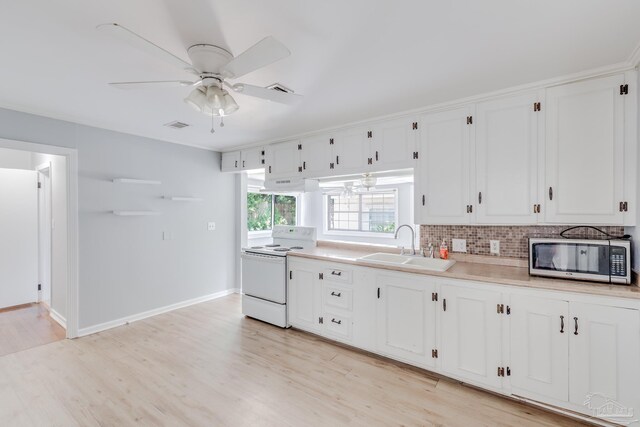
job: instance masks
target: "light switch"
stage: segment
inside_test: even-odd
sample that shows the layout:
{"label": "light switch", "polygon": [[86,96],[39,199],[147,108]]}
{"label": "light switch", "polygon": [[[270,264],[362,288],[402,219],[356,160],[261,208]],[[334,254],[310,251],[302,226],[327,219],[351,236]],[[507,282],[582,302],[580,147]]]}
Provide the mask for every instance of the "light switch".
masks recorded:
{"label": "light switch", "polygon": [[208,231],[215,231],[216,227],[216,223],[214,222],[208,222]]}
{"label": "light switch", "polygon": [[466,239],[452,239],[452,248],[453,252],[459,252],[466,253]]}

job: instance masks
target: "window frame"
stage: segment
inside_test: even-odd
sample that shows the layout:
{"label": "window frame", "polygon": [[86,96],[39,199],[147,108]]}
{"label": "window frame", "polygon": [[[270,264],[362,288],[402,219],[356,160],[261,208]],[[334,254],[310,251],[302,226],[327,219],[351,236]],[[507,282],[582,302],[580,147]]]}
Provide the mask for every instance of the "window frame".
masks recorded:
{"label": "window frame", "polygon": [[[337,230],[329,229],[329,205],[328,201],[331,194],[325,194],[323,197],[323,234],[327,235],[338,236],[361,237],[373,237],[381,239],[395,239],[395,232],[388,233],[386,232],[359,231],[360,230]],[[399,204],[399,189],[394,187],[392,188],[382,188],[370,191],[367,193],[395,193],[394,216],[394,221],[396,225],[396,230],[399,225],[399,214],[398,210]],[[359,211],[359,222],[361,227],[362,220],[361,215],[362,211]],[[356,193],[355,195],[359,196],[366,193]]]}
{"label": "window frame", "polygon": [[[288,196],[295,197],[296,215],[296,224],[299,224],[300,218],[300,193],[274,192],[263,192],[256,189],[248,189],[247,194],[251,193],[258,194],[265,194],[270,195],[272,200],[271,219],[271,229],[263,230],[258,230],[252,231],[247,229],[247,234],[250,239],[258,238],[262,238],[271,237],[275,220],[275,196]],[[246,204],[246,200],[243,202]],[[248,209],[247,212],[248,215]]]}

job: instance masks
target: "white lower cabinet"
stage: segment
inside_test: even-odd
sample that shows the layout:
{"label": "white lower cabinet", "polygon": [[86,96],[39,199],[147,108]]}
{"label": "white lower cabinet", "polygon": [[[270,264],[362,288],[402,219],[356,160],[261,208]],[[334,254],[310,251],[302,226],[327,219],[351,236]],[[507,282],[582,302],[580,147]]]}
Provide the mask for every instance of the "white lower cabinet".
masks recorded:
{"label": "white lower cabinet", "polygon": [[382,353],[401,360],[420,365],[434,366],[436,345],[435,284],[431,280],[410,275],[390,274],[378,274],[377,281],[378,290],[377,319],[378,350]]}
{"label": "white lower cabinet", "polygon": [[502,302],[502,294],[498,292],[449,284],[441,284],[439,295],[440,303],[439,315],[440,323],[440,346],[439,357],[441,361],[441,367],[443,371],[456,377],[495,388],[502,387],[502,376],[498,370],[502,367],[502,348],[501,343],[503,314],[498,310]]}
{"label": "white lower cabinet", "polygon": [[636,419],[640,411],[640,311],[632,309],[577,302],[570,302],[569,335],[569,399],[572,404],[592,409],[609,402],[621,408],[633,408]]}
{"label": "white lower cabinet", "polygon": [[289,268],[288,295],[288,305],[289,323],[293,326],[306,330],[314,332],[319,331],[321,325],[319,321],[320,316],[321,288],[319,285],[318,274],[313,264],[291,262]]}
{"label": "white lower cabinet", "polygon": [[529,295],[511,295],[510,306],[511,384],[513,393],[524,397],[539,398],[543,396],[562,401],[568,401],[568,379],[569,364],[568,353],[570,324],[569,319],[569,302],[550,298],[533,297]]}
{"label": "white lower cabinet", "polygon": [[558,292],[405,273],[367,267],[289,257],[289,321],[292,326],[507,395],[512,395],[588,415],[618,413],[630,410],[640,413],[640,303],[636,300],[600,297],[568,292]]}

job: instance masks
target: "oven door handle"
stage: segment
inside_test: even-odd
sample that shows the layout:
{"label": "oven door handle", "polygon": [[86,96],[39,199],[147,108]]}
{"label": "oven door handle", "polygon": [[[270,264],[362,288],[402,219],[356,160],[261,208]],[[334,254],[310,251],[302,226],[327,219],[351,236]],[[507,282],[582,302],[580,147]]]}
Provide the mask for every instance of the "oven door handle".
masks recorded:
{"label": "oven door handle", "polygon": [[284,264],[286,261],[286,257],[278,256],[274,256],[259,254],[243,252],[241,254],[241,258],[244,259],[257,261],[268,262],[278,264]]}

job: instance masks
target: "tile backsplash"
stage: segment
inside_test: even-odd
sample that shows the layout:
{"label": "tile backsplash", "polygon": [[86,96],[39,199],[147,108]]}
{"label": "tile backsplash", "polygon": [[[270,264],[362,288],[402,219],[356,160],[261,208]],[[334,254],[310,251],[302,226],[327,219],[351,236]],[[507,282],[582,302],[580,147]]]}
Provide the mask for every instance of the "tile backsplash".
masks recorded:
{"label": "tile backsplash", "polygon": [[[526,259],[528,255],[528,237],[558,237],[560,232],[572,226],[493,226],[449,225],[420,225],[420,239],[421,247],[428,247],[428,243],[435,243],[437,252],[443,237],[446,241],[450,252],[452,252],[452,239],[466,239],[467,253],[475,255],[490,255],[490,240],[500,240],[500,257],[505,257]],[[564,235],[573,238],[603,238],[603,235],[592,229],[581,228],[569,231]],[[599,228],[610,234],[620,236],[624,234],[624,226],[604,226]]]}

